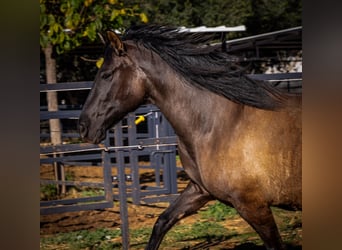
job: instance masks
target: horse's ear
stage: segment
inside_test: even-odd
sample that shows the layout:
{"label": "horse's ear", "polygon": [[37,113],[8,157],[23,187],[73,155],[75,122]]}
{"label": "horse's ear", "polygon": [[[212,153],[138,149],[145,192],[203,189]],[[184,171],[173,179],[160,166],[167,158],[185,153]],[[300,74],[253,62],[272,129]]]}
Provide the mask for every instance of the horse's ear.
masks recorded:
{"label": "horse's ear", "polygon": [[106,44],[105,40],[102,34],[101,33],[97,33],[101,41],[104,45]]}
{"label": "horse's ear", "polygon": [[119,56],[123,55],[125,52],[125,47],[119,36],[114,32],[110,30],[109,29],[106,33],[107,39],[110,45]]}

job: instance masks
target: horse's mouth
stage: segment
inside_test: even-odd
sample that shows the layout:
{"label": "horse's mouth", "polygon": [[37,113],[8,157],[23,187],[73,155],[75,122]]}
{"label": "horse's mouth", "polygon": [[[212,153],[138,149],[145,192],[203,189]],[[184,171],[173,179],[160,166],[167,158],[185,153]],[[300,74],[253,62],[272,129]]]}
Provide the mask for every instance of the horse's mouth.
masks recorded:
{"label": "horse's mouth", "polygon": [[101,128],[102,129],[98,129],[94,137],[91,141],[93,144],[98,144],[103,140],[107,137],[106,136],[105,129]]}
{"label": "horse's mouth", "polygon": [[85,134],[86,135],[81,135],[82,140],[86,142],[94,144],[98,144],[103,140],[105,139],[106,135],[105,131],[102,129],[98,129],[100,130],[97,130],[94,136],[89,136],[89,133]]}
{"label": "horse's mouth", "polygon": [[79,125],[79,129],[80,135],[82,139],[83,140],[89,143],[96,144],[98,144],[106,138],[106,132],[108,129],[109,128],[114,126],[117,122],[113,122],[110,124],[104,124],[98,129],[97,130],[93,129],[89,129],[89,125],[83,122],[82,121]]}

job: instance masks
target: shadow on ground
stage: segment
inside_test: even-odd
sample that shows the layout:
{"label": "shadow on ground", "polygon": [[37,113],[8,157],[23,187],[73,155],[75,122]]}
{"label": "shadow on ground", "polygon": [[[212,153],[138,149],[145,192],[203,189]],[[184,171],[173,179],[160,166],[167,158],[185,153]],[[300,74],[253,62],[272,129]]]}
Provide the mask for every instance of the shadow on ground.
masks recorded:
{"label": "shadow on ground", "polygon": [[[224,247],[216,248],[214,249],[227,250],[265,250],[267,249],[263,246],[257,245],[253,243],[241,243],[243,244],[233,246],[231,247]],[[217,241],[213,241],[207,242],[209,241],[199,243],[193,246],[189,247],[182,248],[181,250],[208,250],[218,245],[222,245],[222,240],[215,240]],[[286,244],[286,250],[302,250],[302,246],[298,245],[294,245]]]}

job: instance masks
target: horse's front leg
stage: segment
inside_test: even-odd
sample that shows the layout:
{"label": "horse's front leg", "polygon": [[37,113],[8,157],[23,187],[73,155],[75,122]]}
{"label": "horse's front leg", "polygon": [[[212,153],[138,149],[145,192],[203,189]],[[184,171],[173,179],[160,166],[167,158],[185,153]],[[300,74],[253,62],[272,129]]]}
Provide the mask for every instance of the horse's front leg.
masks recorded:
{"label": "horse's front leg", "polygon": [[163,238],[168,231],[174,224],[183,218],[195,213],[198,209],[205,205],[209,201],[213,199],[213,198],[197,184],[191,181],[186,188],[174,202],[160,215],[155,224],[153,228],[152,234],[148,243],[145,249],[148,250],[157,250]]}

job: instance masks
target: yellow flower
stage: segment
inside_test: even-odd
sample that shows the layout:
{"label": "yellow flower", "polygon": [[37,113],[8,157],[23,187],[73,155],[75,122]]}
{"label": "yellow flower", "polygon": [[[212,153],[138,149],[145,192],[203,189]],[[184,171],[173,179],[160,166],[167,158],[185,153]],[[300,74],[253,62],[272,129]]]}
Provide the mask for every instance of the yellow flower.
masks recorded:
{"label": "yellow flower", "polygon": [[148,21],[148,19],[146,15],[144,14],[146,13],[140,13],[140,18],[143,23],[147,23]]}
{"label": "yellow flower", "polygon": [[104,58],[103,57],[99,58],[96,62],[96,64],[97,68],[101,68],[102,65],[104,61]]}

